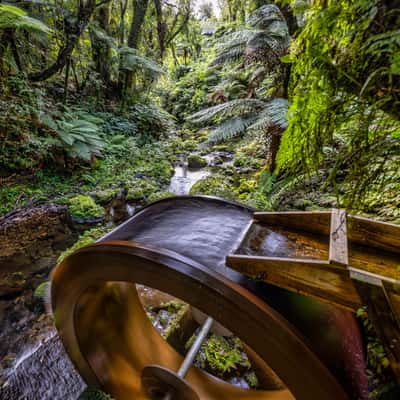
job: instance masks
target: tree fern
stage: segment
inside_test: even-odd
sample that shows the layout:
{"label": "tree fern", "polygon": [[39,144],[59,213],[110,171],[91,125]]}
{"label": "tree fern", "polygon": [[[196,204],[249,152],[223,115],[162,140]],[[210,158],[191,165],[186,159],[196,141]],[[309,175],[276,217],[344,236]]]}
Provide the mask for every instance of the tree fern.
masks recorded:
{"label": "tree fern", "polygon": [[277,98],[266,103],[263,110],[259,113],[255,122],[247,128],[250,131],[258,131],[267,132],[269,129],[277,127],[280,131],[284,131],[287,127],[288,121],[287,122],[288,103],[287,99]]}
{"label": "tree fern", "polygon": [[164,70],[155,62],[147,58],[142,55],[135,49],[127,47],[122,47],[119,52],[121,58],[120,69],[136,73],[141,73],[148,76],[153,79],[157,78],[164,73]]}
{"label": "tree fern", "polygon": [[263,108],[265,104],[263,101],[256,99],[237,99],[199,111],[188,118],[189,121],[193,123],[199,124],[213,121],[215,117],[216,118],[221,119],[225,119],[231,117],[235,117],[239,115],[243,115],[251,113],[255,113],[259,111]]}
{"label": "tree fern", "polygon": [[188,118],[193,123],[211,123],[215,121],[221,122],[209,132],[209,142],[219,142],[228,140],[248,132],[262,132],[268,134],[269,130],[282,131],[287,128],[287,115],[288,103],[286,99],[277,98],[266,102],[256,99],[241,99],[235,100],[202,110]]}
{"label": "tree fern", "polygon": [[5,4],[0,4],[0,29],[21,29],[29,31],[33,31],[45,33],[50,33],[51,29],[44,24],[44,23],[37,19],[29,17],[25,11],[17,7],[11,5]]}
{"label": "tree fern", "polygon": [[248,18],[248,28],[237,31],[226,35],[222,38],[222,42],[217,46],[217,55],[212,64],[213,66],[220,65],[230,61],[235,61],[243,57],[245,61],[250,62],[257,60],[267,61],[270,65],[273,58],[274,63],[280,63],[280,57],[285,54],[290,43],[290,37],[287,24],[282,14],[277,6],[273,4],[269,4],[259,8]]}
{"label": "tree fern", "polygon": [[216,143],[229,140],[242,135],[246,132],[247,128],[252,125],[256,120],[257,118],[254,114],[253,116],[232,118],[218,125],[209,132],[208,141],[212,143]]}

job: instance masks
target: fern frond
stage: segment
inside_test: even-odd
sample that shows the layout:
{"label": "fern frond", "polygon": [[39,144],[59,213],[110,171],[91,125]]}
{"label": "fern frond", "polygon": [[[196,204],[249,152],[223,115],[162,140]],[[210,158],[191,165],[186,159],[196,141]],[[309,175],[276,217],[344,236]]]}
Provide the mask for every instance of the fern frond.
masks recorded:
{"label": "fern frond", "polygon": [[246,118],[238,117],[230,119],[222,123],[210,131],[209,134],[208,141],[212,143],[216,143],[229,140],[244,134],[249,126],[252,125],[257,117],[255,115]]}
{"label": "fern frond", "polygon": [[228,62],[232,62],[240,60],[245,55],[246,47],[247,49],[247,44],[242,44],[244,45],[239,45],[234,48],[232,48],[228,51],[225,51],[220,54],[211,62],[210,66],[213,67],[223,65]]}
{"label": "fern frond", "polygon": [[199,124],[213,121],[213,119],[217,117],[221,119],[225,119],[230,117],[234,117],[239,115],[243,115],[251,113],[255,113],[259,111],[265,107],[265,103],[263,101],[256,99],[238,99],[218,105],[202,110],[188,117],[188,120],[193,123]]}
{"label": "fern frond", "polygon": [[122,47],[120,50],[121,61],[120,68],[123,70],[134,72],[141,72],[148,75],[152,76],[154,78],[158,77],[164,73],[164,69],[155,62],[143,56],[135,49],[127,47]]}
{"label": "fern frond", "polygon": [[96,23],[92,23],[89,27],[90,32],[93,38],[99,42],[106,44],[109,48],[117,49],[117,45],[114,39],[103,29]]}
{"label": "fern frond", "polygon": [[272,100],[265,104],[265,108],[258,116],[257,120],[250,126],[248,128],[249,131],[267,131],[271,128],[278,127],[282,131],[286,129],[288,123],[287,119],[288,107],[288,100],[281,98],[277,98]]}
{"label": "fern frond", "polygon": [[33,31],[45,33],[50,33],[51,29],[38,19],[33,18],[29,17],[25,11],[17,7],[10,5],[4,4],[0,4],[0,29],[21,29],[29,31]]}

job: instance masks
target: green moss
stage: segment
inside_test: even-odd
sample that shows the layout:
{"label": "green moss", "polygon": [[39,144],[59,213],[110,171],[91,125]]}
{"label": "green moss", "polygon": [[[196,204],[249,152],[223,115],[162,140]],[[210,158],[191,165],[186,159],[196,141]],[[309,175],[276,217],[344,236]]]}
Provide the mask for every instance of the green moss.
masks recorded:
{"label": "green moss", "polygon": [[197,182],[192,188],[190,192],[191,195],[208,195],[220,197],[230,200],[236,200],[237,196],[233,185],[227,177],[220,175],[213,175],[215,176],[208,177]]}
{"label": "green moss", "polygon": [[132,201],[142,200],[149,197],[150,196],[156,192],[158,188],[157,187],[154,183],[148,180],[144,179],[138,179],[132,182],[132,186],[128,189],[127,200]]}
{"label": "green moss", "polygon": [[212,145],[212,150],[215,151],[231,151],[232,149],[232,144],[217,144],[213,146]]}
{"label": "green moss", "polygon": [[175,195],[174,193],[170,192],[166,192],[160,191],[162,192],[157,192],[153,193],[148,197],[147,201],[148,203],[152,203],[166,198],[174,197]]}
{"label": "green moss", "polygon": [[259,382],[257,377],[254,371],[252,371],[245,374],[244,377],[247,383],[249,384],[250,388],[256,389],[259,385]]}
{"label": "green moss", "polygon": [[80,248],[90,245],[96,242],[100,238],[106,234],[106,230],[103,226],[102,228],[95,228],[87,231],[79,237],[78,241],[74,243],[71,247],[64,251],[59,257],[57,261],[59,263],[63,261],[66,257],[73,253]]}
{"label": "green moss", "polygon": [[46,281],[37,286],[37,287],[34,292],[33,296],[37,299],[44,300],[46,297],[49,291],[50,287],[50,282],[48,281]]}
{"label": "green moss", "polygon": [[220,335],[212,334],[209,338],[203,345],[196,359],[196,363],[202,368],[220,377],[223,377],[234,371],[245,370],[249,371],[251,369],[251,365],[246,354],[244,352],[240,340],[236,338],[226,338]]}
{"label": "green moss", "polygon": [[189,152],[194,151],[197,149],[198,145],[197,141],[192,139],[190,139],[182,142],[181,149],[186,152]]}
{"label": "green moss", "polygon": [[198,155],[190,155],[188,158],[188,167],[192,169],[197,169],[206,167],[208,163],[207,162],[204,158]]}
{"label": "green moss", "polygon": [[262,164],[261,161],[253,156],[247,155],[240,153],[235,155],[234,161],[234,165],[235,167],[250,171],[254,171],[261,168]]}
{"label": "green moss", "polygon": [[169,304],[167,308],[168,313],[175,315],[175,316],[172,322],[165,330],[162,334],[162,336],[166,339],[168,339],[179,327],[179,325],[181,321],[185,314],[189,311],[190,307],[190,305],[176,302],[170,302],[173,304]]}
{"label": "green moss", "polygon": [[121,190],[117,189],[106,189],[104,190],[100,190],[95,192],[94,196],[96,201],[97,202],[104,205],[110,203],[113,199],[117,197]]}
{"label": "green moss", "polygon": [[104,217],[105,213],[104,208],[96,204],[94,200],[89,196],[79,195],[69,199],[69,212],[72,217],[78,219],[95,219]]}

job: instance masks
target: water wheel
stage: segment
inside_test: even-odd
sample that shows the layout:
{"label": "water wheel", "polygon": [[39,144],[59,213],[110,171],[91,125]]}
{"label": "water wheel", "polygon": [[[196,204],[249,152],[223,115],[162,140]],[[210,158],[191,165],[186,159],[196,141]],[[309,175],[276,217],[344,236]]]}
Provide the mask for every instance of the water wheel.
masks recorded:
{"label": "water wheel", "polygon": [[[118,400],[162,399],[173,390],[173,399],[191,400],[193,392],[201,400],[255,399],[262,400],[322,399],[327,400],[349,399],[351,395],[343,382],[324,361],[314,345],[276,309],[265,301],[251,282],[223,266],[221,261],[250,216],[250,209],[213,199],[182,198],[159,202],[145,209],[97,244],[79,250],[64,260],[55,270],[52,277],[52,300],[56,326],[68,353],[80,373],[88,384],[102,388]],[[162,370],[177,371],[184,358],[163,339],[150,322],[144,310],[136,289],[137,283],[172,295],[191,305],[212,318],[244,342],[264,383],[262,390],[248,390],[239,388],[222,381],[193,366],[188,371],[181,383],[173,383]],[[150,397],[142,375],[152,366],[156,366],[158,383],[165,383],[165,393],[159,391]],[[344,350],[338,347],[332,351],[338,353],[336,364]],[[199,261],[199,255],[208,249],[207,257]]]}

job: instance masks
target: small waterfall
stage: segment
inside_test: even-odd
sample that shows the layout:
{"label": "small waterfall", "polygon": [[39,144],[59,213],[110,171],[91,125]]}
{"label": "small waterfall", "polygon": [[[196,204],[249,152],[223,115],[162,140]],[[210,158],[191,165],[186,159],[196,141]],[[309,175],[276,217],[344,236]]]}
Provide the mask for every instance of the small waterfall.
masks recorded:
{"label": "small waterfall", "polygon": [[207,177],[211,175],[211,172],[205,169],[191,170],[188,167],[187,157],[185,157],[176,163],[174,176],[172,177],[171,182],[169,188],[169,192],[174,193],[179,196],[188,195],[193,185],[200,180]]}

